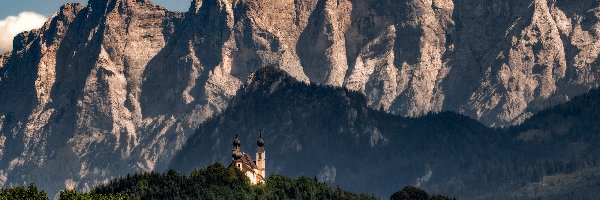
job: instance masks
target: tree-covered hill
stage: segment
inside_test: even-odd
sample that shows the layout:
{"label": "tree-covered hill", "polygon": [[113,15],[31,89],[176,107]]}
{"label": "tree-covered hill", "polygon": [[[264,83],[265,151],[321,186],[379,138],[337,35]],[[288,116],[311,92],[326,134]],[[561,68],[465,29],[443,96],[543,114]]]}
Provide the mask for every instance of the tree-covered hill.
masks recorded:
{"label": "tree-covered hill", "polygon": [[[290,178],[279,175],[274,175],[268,178],[264,184],[251,185],[249,179],[239,170],[233,167],[225,167],[221,164],[217,163],[202,169],[196,169],[188,176],[171,170],[165,173],[148,172],[131,175],[113,180],[106,184],[96,187],[89,192],[83,193],[72,190],[62,190],[59,195],[59,200],[91,200],[150,199],[162,200],[167,199],[238,199],[242,200],[257,199],[295,199],[372,200],[377,198],[371,195],[357,194],[345,191],[339,188],[331,188],[326,184],[305,176],[294,178]],[[0,190],[0,200],[16,200],[20,199],[43,200],[48,199],[45,192],[39,190],[33,185],[26,187],[18,187]]]}
{"label": "tree-covered hill", "polygon": [[46,192],[39,190],[37,186],[31,184],[27,187],[23,186],[19,186],[11,188],[6,189],[4,188],[0,189],[0,200],[15,200],[19,199],[36,200],[47,200],[49,199]]}
{"label": "tree-covered hill", "polygon": [[[551,199],[576,190],[571,186],[558,184],[545,194],[536,193],[534,188],[550,177],[557,182],[579,181],[578,191],[592,191],[597,188],[581,179],[574,180],[576,173],[600,174],[591,169],[600,167],[599,112],[593,112],[600,107],[600,93],[596,90],[533,116],[520,126],[502,129],[486,127],[476,121],[458,114],[446,112],[415,118],[405,118],[370,109],[363,95],[343,89],[320,85],[311,85],[297,81],[278,69],[263,68],[252,75],[225,112],[202,125],[175,158],[171,167],[189,173],[193,168],[215,162],[230,162],[230,143],[236,134],[240,134],[243,150],[253,155],[256,140],[260,129],[264,129],[267,153],[267,173],[279,173],[293,176],[307,174],[318,174],[319,180],[357,192],[370,192],[382,197],[388,196],[406,185],[417,185],[430,191],[468,199],[529,199],[542,198]],[[597,194],[593,192],[575,193],[573,197],[587,198]]]}
{"label": "tree-covered hill", "polygon": [[375,199],[374,196],[352,193],[344,191],[338,188],[332,189],[324,183],[319,182],[313,178],[305,177],[293,178],[289,178],[279,175],[274,175],[268,178],[266,183],[258,185],[251,185],[248,178],[240,171],[233,167],[226,168],[222,165],[217,163],[209,166],[205,169],[197,169],[193,170],[190,176],[183,175],[172,170],[162,174],[153,172],[132,175],[119,179],[114,180],[107,184],[96,188],[90,194],[120,194],[128,198],[137,199]]}

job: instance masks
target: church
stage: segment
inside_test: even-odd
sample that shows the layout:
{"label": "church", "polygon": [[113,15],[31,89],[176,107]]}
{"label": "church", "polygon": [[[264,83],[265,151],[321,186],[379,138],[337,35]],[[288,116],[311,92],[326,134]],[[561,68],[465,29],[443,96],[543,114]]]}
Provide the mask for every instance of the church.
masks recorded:
{"label": "church", "polygon": [[242,151],[240,147],[241,143],[237,135],[233,142],[232,157],[233,159],[231,165],[236,167],[250,179],[251,184],[259,184],[264,183],[266,177],[265,164],[265,151],[264,146],[265,142],[262,138],[262,130],[259,137],[257,141],[256,158],[254,162],[249,155]]}

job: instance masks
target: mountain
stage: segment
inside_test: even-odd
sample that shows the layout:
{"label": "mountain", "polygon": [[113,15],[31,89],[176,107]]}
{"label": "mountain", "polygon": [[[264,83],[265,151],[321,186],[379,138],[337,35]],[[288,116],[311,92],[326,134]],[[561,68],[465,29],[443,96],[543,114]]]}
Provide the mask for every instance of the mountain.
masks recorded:
{"label": "mountain", "polygon": [[597,187],[600,165],[600,126],[596,122],[600,115],[597,111],[600,107],[600,90],[594,90],[567,103],[556,106],[536,114],[519,126],[501,129],[487,127],[472,119],[456,114],[447,112],[416,118],[406,118],[370,109],[364,104],[367,100],[363,95],[340,88],[302,83],[278,69],[268,67],[259,70],[249,78],[250,82],[234,99],[226,111],[202,125],[172,161],[171,167],[177,170],[188,172],[196,166],[204,166],[214,162],[226,163],[231,160],[231,142],[239,133],[243,148],[248,154],[254,151],[259,129],[264,129],[263,135],[267,158],[267,174],[282,173],[294,176],[298,175],[317,174],[320,180],[357,192],[371,192],[385,198],[406,185],[417,185],[435,193],[447,194],[462,199],[589,199],[598,196]]}
{"label": "mountain", "polygon": [[[364,102],[369,108],[400,116],[418,117],[440,112],[456,112],[477,120],[458,117],[485,131],[477,122],[498,127],[519,124],[540,110],[566,101],[598,85],[599,1],[535,0],[514,1],[504,0],[435,0],[423,1],[339,0],[288,0],[266,1],[242,0],[193,0],[187,12],[173,12],[144,0],[90,0],[87,5],[67,3],[39,29],[22,33],[15,37],[13,51],[0,56],[0,186],[35,182],[51,194],[64,187],[64,181],[76,181],[81,188],[91,187],[115,177],[138,171],[166,170],[174,157],[201,125],[225,111],[251,73],[265,66],[275,66],[302,82],[349,89],[365,96]],[[372,130],[363,133],[356,130],[356,137],[369,137],[369,143],[380,144],[386,139]]]}

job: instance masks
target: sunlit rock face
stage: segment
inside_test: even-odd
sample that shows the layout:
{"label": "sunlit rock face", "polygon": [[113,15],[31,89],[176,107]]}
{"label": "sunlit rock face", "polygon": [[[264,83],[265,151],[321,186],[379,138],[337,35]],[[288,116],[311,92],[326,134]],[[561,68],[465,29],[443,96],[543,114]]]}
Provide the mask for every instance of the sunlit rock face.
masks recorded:
{"label": "sunlit rock face", "polygon": [[63,181],[73,179],[79,188],[91,187],[112,177],[142,170],[163,170],[197,127],[209,118],[222,112],[252,72],[264,66],[274,66],[305,82],[346,88],[364,93],[371,108],[399,115],[417,117],[431,112],[452,111],[462,113],[490,126],[516,125],[543,108],[563,102],[598,85],[600,74],[598,55],[600,48],[599,1],[533,0],[520,1],[504,0],[411,0],[407,1],[381,0],[284,0],[264,1],[242,0],[194,0],[186,13],[171,12],[146,0],[90,0],[87,5],[65,4],[42,28],[21,34],[15,38],[13,51],[0,57],[0,184],[35,182],[51,193],[64,188]]}
{"label": "sunlit rock face", "polygon": [[414,1],[404,2],[390,1],[356,2],[350,15],[352,23],[346,31],[346,50],[349,68],[345,81],[345,87],[363,92],[368,98],[372,107],[400,115],[419,116],[429,112],[447,110],[459,112],[492,126],[502,126],[518,124],[535,112],[568,99],[598,85],[598,37],[598,1],[575,2],[538,0],[534,1],[484,1],[466,0],[440,1]]}

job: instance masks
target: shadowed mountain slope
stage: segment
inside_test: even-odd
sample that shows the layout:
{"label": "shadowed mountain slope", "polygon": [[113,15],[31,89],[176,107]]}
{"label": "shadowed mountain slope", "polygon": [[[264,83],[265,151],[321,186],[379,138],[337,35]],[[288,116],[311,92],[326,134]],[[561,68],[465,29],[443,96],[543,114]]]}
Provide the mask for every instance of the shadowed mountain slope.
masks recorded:
{"label": "shadowed mountain slope", "polygon": [[[267,153],[267,172],[290,175],[317,174],[319,179],[359,192],[374,192],[384,198],[405,185],[418,185],[434,192],[470,199],[503,199],[539,197],[550,198],[568,194],[572,191],[589,191],[584,193],[577,192],[575,197],[592,197],[596,192],[588,193],[595,188],[592,180],[575,180],[571,175],[584,172],[598,176],[597,172],[585,172],[600,166],[599,130],[596,121],[600,114],[593,109],[600,107],[599,91],[595,90],[571,101],[542,112],[520,126],[508,129],[489,128],[472,119],[448,112],[416,118],[405,118],[370,109],[366,106],[364,96],[341,88],[305,84],[274,68],[263,68],[251,76],[247,85],[241,90],[225,112],[202,125],[170,164],[172,168],[185,171],[214,162],[228,163],[231,159],[230,154],[231,142],[236,134],[240,134],[243,150],[253,155],[259,130],[263,127]],[[559,186],[544,194],[536,193],[530,187],[548,179],[555,179],[566,182],[579,181],[578,188],[568,184]]]}

